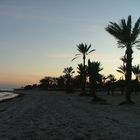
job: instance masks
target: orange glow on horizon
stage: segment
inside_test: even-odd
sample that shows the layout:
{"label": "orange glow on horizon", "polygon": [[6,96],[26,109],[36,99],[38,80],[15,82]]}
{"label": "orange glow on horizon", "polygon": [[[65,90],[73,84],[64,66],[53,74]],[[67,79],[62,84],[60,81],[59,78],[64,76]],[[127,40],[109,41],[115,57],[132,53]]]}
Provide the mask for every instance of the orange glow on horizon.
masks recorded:
{"label": "orange glow on horizon", "polygon": [[22,87],[29,84],[38,84],[40,79],[42,78],[42,76],[34,75],[25,75],[11,74],[0,74],[0,86],[3,87],[9,86],[12,87],[16,87],[14,88],[18,87]]}
{"label": "orange glow on horizon", "polygon": [[[26,74],[28,75],[23,74],[25,75],[19,74],[0,74],[0,86],[1,88],[5,87],[9,88],[7,87],[10,87],[16,88],[23,87],[26,85],[38,84],[40,80],[46,76],[57,77],[61,76],[62,74],[63,76],[63,72],[61,72],[61,73],[52,71],[47,74],[41,75],[30,75]],[[100,73],[106,76],[110,74],[116,75],[115,76],[118,81],[123,75],[118,73],[119,72],[113,71],[111,72],[113,73],[104,70]],[[132,79],[135,79],[135,77],[132,73]],[[77,75],[76,71],[74,75],[74,76]]]}

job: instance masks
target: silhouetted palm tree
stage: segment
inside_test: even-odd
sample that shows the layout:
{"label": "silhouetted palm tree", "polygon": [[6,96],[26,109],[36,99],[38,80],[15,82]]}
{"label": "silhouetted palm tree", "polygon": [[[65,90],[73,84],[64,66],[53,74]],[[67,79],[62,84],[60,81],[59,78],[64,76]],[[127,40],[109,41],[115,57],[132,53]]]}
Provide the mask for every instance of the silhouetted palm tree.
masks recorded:
{"label": "silhouetted palm tree", "polygon": [[78,71],[77,71],[80,76],[83,77],[84,69],[84,67],[82,63],[77,65],[79,66],[77,67]]}
{"label": "silhouetted palm tree", "polygon": [[132,22],[130,14],[126,22],[125,19],[121,19],[120,24],[118,24],[114,22],[110,22],[110,24],[104,29],[108,32],[115,37],[118,41],[119,48],[126,48],[126,52],[125,50],[126,56],[126,101],[122,103],[124,104],[126,103],[130,104],[134,102],[131,101],[131,85],[132,69],[132,56],[133,52],[132,47],[135,46],[138,48],[139,47],[138,45],[140,41],[139,42],[138,36],[140,33],[140,18],[137,20],[133,28],[132,27]]}
{"label": "silhouetted palm tree", "polygon": [[126,59],[127,61],[126,57],[126,53],[124,56],[119,59],[124,63],[118,67],[118,71],[117,69],[116,71],[124,75],[124,79],[126,80]]}
{"label": "silhouetted palm tree", "polygon": [[93,96],[93,101],[101,101],[101,98],[97,97],[96,91],[98,84],[98,82],[102,82],[101,81],[102,76],[99,72],[103,70],[102,66],[101,68],[101,63],[99,62],[91,62],[89,59],[88,62],[88,71],[87,69],[88,73],[90,86],[90,91]]}
{"label": "silhouetted palm tree", "polygon": [[96,50],[94,49],[90,50],[91,46],[91,43],[89,46],[86,44],[80,43],[82,44],[77,45],[78,50],[80,53],[80,54],[76,54],[74,58],[73,57],[72,61],[79,57],[81,55],[82,55],[83,59],[83,65],[84,69],[83,73],[84,77],[83,75],[83,81],[82,79],[83,84],[81,85],[83,85],[82,90],[82,94],[85,94],[86,78],[86,69],[85,71],[86,63],[85,65],[86,56],[92,52]]}
{"label": "silhouetted palm tree", "polygon": [[[77,65],[79,66],[77,67],[78,71],[77,72],[79,76],[80,80],[81,81],[83,81],[85,74],[84,76],[84,72],[87,71],[83,69],[87,69],[87,66],[84,67],[82,63]],[[85,83],[81,82],[81,87],[83,90],[84,85],[83,84]]]}
{"label": "silhouetted palm tree", "polygon": [[85,65],[85,68],[81,62],[80,65],[79,63],[77,69],[78,69],[77,73],[82,77],[84,76],[84,70],[86,73],[86,77],[87,75],[87,65]]}
{"label": "silhouetted palm tree", "polygon": [[71,67],[64,68],[63,72],[65,75],[64,74],[65,81],[67,92],[72,92],[73,91],[72,82],[72,77],[74,73],[74,71],[72,67],[70,66]]}
{"label": "silhouetted palm tree", "polygon": [[124,63],[122,64],[123,66],[126,65],[126,59],[127,61],[126,57],[126,53],[124,56],[119,59]]}
{"label": "silhouetted palm tree", "polygon": [[72,76],[74,72],[72,67],[70,66],[71,67],[64,68],[63,73],[65,73],[65,76],[69,77],[73,77]]}
{"label": "silhouetted palm tree", "polygon": [[126,78],[126,66],[124,65],[120,65],[116,71],[124,75],[125,80]]}

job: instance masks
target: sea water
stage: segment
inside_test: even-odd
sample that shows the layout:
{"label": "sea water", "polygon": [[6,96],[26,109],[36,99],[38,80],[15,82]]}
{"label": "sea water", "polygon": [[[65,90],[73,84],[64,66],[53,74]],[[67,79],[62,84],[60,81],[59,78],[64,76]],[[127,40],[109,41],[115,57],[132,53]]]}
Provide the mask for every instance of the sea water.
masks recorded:
{"label": "sea water", "polygon": [[1,93],[0,91],[0,101],[1,101],[13,98],[17,96],[19,95],[17,94],[13,92],[12,93],[13,89],[0,89]]}

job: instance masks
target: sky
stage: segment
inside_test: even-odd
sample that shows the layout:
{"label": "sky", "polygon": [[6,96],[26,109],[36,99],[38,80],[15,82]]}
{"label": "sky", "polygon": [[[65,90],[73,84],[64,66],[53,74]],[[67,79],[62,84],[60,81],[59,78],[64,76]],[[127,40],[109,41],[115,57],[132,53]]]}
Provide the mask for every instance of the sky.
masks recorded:
{"label": "sky", "polygon": [[[119,23],[119,20],[123,18],[127,19],[128,15],[132,15],[132,22],[134,23],[140,16],[140,7],[139,9],[140,1],[138,0],[91,0],[0,0],[0,88],[10,87],[11,88],[19,87],[30,84],[38,83],[40,79],[46,76],[58,76],[63,75],[63,69],[67,67],[72,66],[76,72],[77,63],[78,64],[82,62],[82,57],[74,61],[71,61],[75,54],[78,53],[77,49],[77,45],[81,43],[92,44],[92,49],[96,49],[96,51],[89,55],[86,59],[90,59],[93,61],[100,61],[104,69],[102,72],[104,75],[113,74],[118,78],[122,76],[116,71],[117,67],[121,65],[120,57],[124,56],[124,49],[117,48],[117,41],[109,34],[105,30],[105,28],[109,23],[111,21]],[[140,62],[139,51],[134,48],[133,60],[133,64],[139,64]]]}

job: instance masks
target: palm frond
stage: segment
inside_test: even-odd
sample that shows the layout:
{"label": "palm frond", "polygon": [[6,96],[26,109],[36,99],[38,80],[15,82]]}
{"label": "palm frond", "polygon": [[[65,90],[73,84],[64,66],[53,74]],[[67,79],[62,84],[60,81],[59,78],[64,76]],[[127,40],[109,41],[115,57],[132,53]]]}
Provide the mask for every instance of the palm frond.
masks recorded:
{"label": "palm frond", "polygon": [[[126,53],[124,56],[119,59],[122,61],[124,62],[122,63],[126,63],[127,60],[126,55]],[[125,67],[121,65],[119,68],[121,67]]]}
{"label": "palm frond", "polygon": [[76,59],[80,57],[76,57],[71,60],[74,61]]}
{"label": "palm frond", "polygon": [[125,48],[127,46],[123,45],[123,43],[121,41],[118,41],[118,48]]}
{"label": "palm frond", "polygon": [[[116,71],[125,75],[126,72],[126,66],[125,65],[120,65]],[[124,59],[125,60],[125,59]],[[124,62],[125,62],[125,61]]]}
{"label": "palm frond", "polygon": [[101,63],[97,61],[91,62],[89,59],[88,61],[88,72],[91,73],[95,74],[98,73],[104,69],[101,67]]}
{"label": "palm frond", "polygon": [[87,45],[86,51],[88,52],[91,47],[91,43],[88,47]]}
{"label": "palm frond", "polygon": [[110,22],[110,23],[114,28],[113,29],[117,30],[119,32],[123,31],[122,30],[120,26],[116,23],[114,22]]}
{"label": "palm frond", "polygon": [[89,54],[94,51],[96,50],[94,49],[90,51],[86,54]]}
{"label": "palm frond", "polygon": [[80,54],[75,54],[75,56],[78,56],[82,54]]}
{"label": "palm frond", "polygon": [[118,72],[124,74],[121,70],[115,70]]}
{"label": "palm frond", "polygon": [[85,48],[83,43],[82,43],[78,45],[77,44],[77,48],[79,52],[83,54],[85,52]]}
{"label": "palm frond", "polygon": [[127,23],[126,25],[125,19],[121,19],[120,25],[122,30],[126,29],[127,27]]}
{"label": "palm frond", "polygon": [[131,16],[128,16],[127,24],[124,18],[123,20],[122,18],[121,22],[120,27],[121,25],[123,37],[121,41],[126,44],[129,43],[131,43],[131,22],[132,24],[131,20]]}
{"label": "palm frond", "polygon": [[111,34],[116,38],[120,38],[121,37],[120,34],[122,31],[121,27],[116,23],[114,22],[110,22],[110,24],[104,29]]}
{"label": "palm frond", "polygon": [[140,33],[140,18],[137,20],[133,28],[132,29],[132,24],[131,15],[129,15],[127,21],[124,20],[126,19],[121,19],[119,24],[118,24],[114,22],[110,22],[110,23],[105,29],[105,30],[117,39],[118,45],[119,48],[123,48],[129,45],[131,45],[131,47],[134,45],[136,45],[140,43],[138,37],[138,36]]}
{"label": "palm frond", "polygon": [[131,40],[134,42],[140,33],[140,26],[139,28],[140,22],[140,17],[136,22],[133,28],[133,30],[131,36]]}
{"label": "palm frond", "polygon": [[120,70],[115,70],[118,72],[122,74],[124,74],[124,72]]}
{"label": "palm frond", "polygon": [[135,75],[138,74],[140,74],[140,65],[134,65],[133,67],[132,65],[132,70]]}
{"label": "palm frond", "polygon": [[140,39],[138,39],[134,41],[133,44],[134,45],[135,44],[139,45],[140,41]]}
{"label": "palm frond", "polygon": [[131,37],[131,33],[132,25],[131,15],[128,16],[127,25],[127,29],[129,36],[130,37]]}
{"label": "palm frond", "polygon": [[[87,55],[93,51],[92,49],[90,52],[88,52],[91,47],[91,43],[89,46],[85,43],[86,44],[80,43],[82,44],[77,45],[77,49],[81,54],[86,55]],[[80,54],[76,54],[75,56],[79,55]]]}

